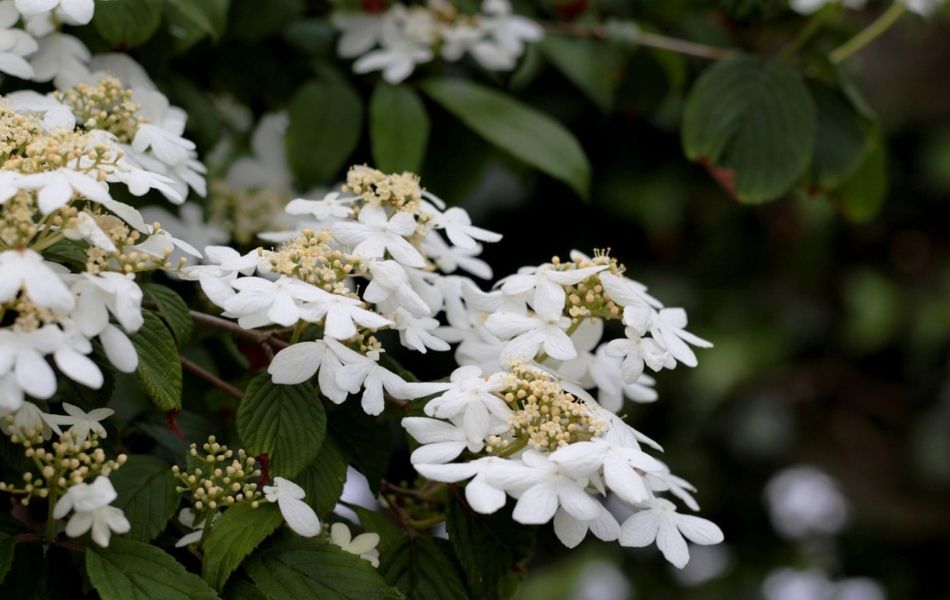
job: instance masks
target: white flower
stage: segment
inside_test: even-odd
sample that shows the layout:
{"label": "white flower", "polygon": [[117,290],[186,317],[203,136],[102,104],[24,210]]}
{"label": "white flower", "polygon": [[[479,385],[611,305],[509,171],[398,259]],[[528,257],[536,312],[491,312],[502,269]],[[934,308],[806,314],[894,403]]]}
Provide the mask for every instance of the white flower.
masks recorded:
{"label": "white flower", "polygon": [[482,245],[469,249],[448,245],[436,231],[429,233],[420,245],[422,251],[445,273],[453,273],[458,269],[462,269],[482,279],[490,279],[492,275],[492,270],[489,264],[477,257],[482,251]]}
{"label": "white flower", "polygon": [[225,177],[227,184],[240,190],[253,189],[266,189],[281,193],[290,191],[292,184],[292,177],[289,170],[284,142],[289,119],[286,113],[270,113],[262,116],[251,136],[251,156],[239,158],[230,167]]}
{"label": "white flower", "polygon": [[380,541],[380,537],[377,533],[367,532],[361,534],[353,538],[349,529],[345,524],[337,522],[332,525],[330,531],[330,542],[349,553],[354,554],[371,563],[374,568],[378,568],[379,564],[379,552],[376,548]]}
{"label": "white flower", "polygon": [[480,23],[488,38],[472,48],[472,55],[488,69],[507,70],[514,68],[517,59],[524,52],[524,41],[539,41],[543,36],[543,29],[536,23],[522,16],[513,14],[508,0],[484,0],[482,7],[483,14],[480,19]]}
{"label": "white flower", "polygon": [[625,330],[627,337],[612,340],[606,345],[605,352],[606,356],[623,359],[620,369],[623,382],[629,384],[636,383],[643,373],[645,363],[656,372],[664,368],[674,368],[676,363],[669,351],[651,338],[641,338],[635,329],[629,326]]}
{"label": "white flower", "polygon": [[504,388],[504,373],[495,373],[486,380],[482,375],[482,369],[476,366],[463,366],[455,370],[450,377],[450,387],[444,393],[428,402],[424,408],[425,414],[440,419],[452,419],[460,423],[470,443],[481,442],[490,432],[494,424],[507,423],[511,410],[497,394]]}
{"label": "white flower", "polygon": [[71,83],[83,77],[88,71],[88,65],[91,55],[89,51],[81,41],[71,35],[55,32],[39,39],[39,48],[29,59],[34,72],[33,80],[38,81],[53,81],[56,86],[60,88],[68,87]]}
{"label": "white flower", "polygon": [[514,489],[524,482],[521,463],[517,461],[512,461],[493,456],[489,456],[464,463],[432,464],[414,463],[415,469],[426,478],[436,481],[455,483],[471,478],[465,488],[466,500],[475,511],[484,514],[490,514],[495,512],[506,504],[506,489]]}
{"label": "white flower", "polygon": [[[21,114],[38,113],[42,114],[44,127],[49,131],[60,128],[72,131],[75,127],[75,117],[70,108],[48,95],[41,94],[32,90],[20,90],[5,95],[3,99],[6,105],[11,109]],[[16,182],[20,176],[14,172],[8,172],[6,176],[10,182]],[[16,187],[11,187],[7,192],[15,191]],[[33,55],[34,59],[39,55]]]}
{"label": "white flower", "polygon": [[353,352],[332,339],[300,342],[281,350],[274,358],[268,368],[274,383],[289,385],[299,384],[311,378],[319,371],[318,383],[321,393],[332,401],[338,404],[346,400],[347,392],[336,381],[337,374],[342,367],[342,363],[338,355],[340,348],[347,352]]}
{"label": "white flower", "polygon": [[696,355],[687,343],[703,348],[711,348],[713,344],[686,331],[687,319],[686,312],[681,308],[664,308],[657,313],[650,326],[651,335],[677,360],[687,366],[693,367],[697,365]]}
{"label": "white flower", "polygon": [[351,205],[357,197],[342,197],[338,191],[326,194],[322,200],[311,200],[300,198],[292,200],[285,206],[285,212],[294,215],[310,215],[319,222],[331,219],[345,219],[354,213]]}
{"label": "white flower", "polygon": [[282,275],[276,282],[259,277],[245,277],[236,279],[230,283],[239,292],[225,301],[224,308],[231,315],[237,315],[239,324],[246,329],[274,323],[284,326],[294,326],[301,318],[300,306],[297,302],[312,302],[325,299],[331,294],[306,282]]}
{"label": "white flower", "polygon": [[195,143],[182,137],[187,117],[182,109],[170,105],[169,101],[162,93],[155,90],[137,90],[136,99],[142,106],[141,111],[147,122],[140,123],[130,147],[138,155],[150,149],[154,156],[166,165],[171,166],[187,161],[195,149]]}
{"label": "white flower", "polygon": [[602,506],[585,490],[587,483],[586,478],[580,479],[540,452],[529,450],[522,455],[521,459],[525,466],[524,491],[520,493],[512,515],[514,520],[523,524],[545,524],[553,518],[559,507],[563,508],[570,516],[581,521],[591,521],[600,517]]}
{"label": "white flower", "polygon": [[620,545],[630,547],[644,547],[655,541],[659,549],[670,563],[679,568],[683,568],[689,560],[689,552],[684,537],[697,544],[706,545],[718,544],[723,541],[723,534],[719,527],[710,521],[699,517],[677,513],[672,502],[657,497],[644,503],[645,508],[628,518],[621,526]]}
{"label": "white flower", "polygon": [[619,497],[628,502],[637,503],[647,500],[651,495],[641,472],[664,471],[665,465],[642,451],[635,444],[632,446],[614,443],[604,438],[595,438],[589,441],[580,441],[558,449],[549,458],[569,471],[578,475],[592,474],[602,468],[605,482]]}
{"label": "white flower", "polygon": [[441,384],[411,383],[404,381],[401,377],[378,364],[379,352],[375,351],[369,352],[367,356],[351,351],[342,358],[345,364],[339,371],[336,378],[338,384],[351,393],[356,393],[362,388],[361,406],[368,415],[379,415],[385,407],[384,391],[399,400],[408,400],[428,395],[441,388]]}
{"label": "white flower", "polygon": [[22,250],[7,250],[0,253],[0,303],[7,302],[16,297],[22,289],[26,292],[32,302],[41,308],[48,308],[61,313],[68,313],[75,305],[75,301],[69,289],[52,267],[39,253],[29,249]]}
{"label": "white flower", "polygon": [[[198,543],[203,535],[204,518],[197,519],[198,515],[190,508],[183,508],[179,513],[178,518],[179,522],[186,527],[193,530],[191,532],[184,535],[176,542],[175,547],[184,547],[193,544]],[[221,515],[221,513],[215,512],[212,518],[212,525]]]}
{"label": "white flower", "polygon": [[22,406],[15,411],[13,424],[6,429],[7,433],[18,433],[22,435],[31,437],[39,433],[46,440],[50,439],[53,431],[61,435],[61,431],[56,423],[51,419],[52,415],[44,413],[34,404],[30,402],[23,402],[21,397]]}
{"label": "white flower", "polygon": [[449,462],[457,458],[466,447],[475,452],[481,451],[484,446],[483,439],[477,438],[473,440],[468,437],[464,429],[446,421],[424,417],[406,417],[400,422],[405,430],[421,445],[413,451],[410,458],[413,465],[424,464],[440,464]]}
{"label": "white flower", "polygon": [[393,328],[399,332],[400,343],[405,347],[412,349],[424,354],[430,349],[438,351],[447,351],[451,348],[447,342],[437,337],[432,332],[441,326],[437,319],[430,317],[415,317],[403,308],[399,308],[389,315],[393,323]]}
{"label": "white flower", "polygon": [[319,519],[311,507],[303,501],[305,493],[301,487],[293,482],[281,477],[275,477],[271,486],[263,486],[262,491],[269,502],[276,502],[288,526],[296,533],[304,537],[313,537],[321,531]]}
{"label": "white flower", "polygon": [[560,541],[568,548],[574,548],[585,538],[588,531],[592,532],[597,538],[603,541],[616,541],[620,534],[620,525],[610,512],[601,505],[599,514],[596,518],[589,520],[580,520],[576,518],[563,508],[559,508],[554,516],[553,525],[555,533]]}
{"label": "white flower", "polygon": [[369,204],[362,207],[357,222],[348,221],[335,223],[332,228],[333,236],[342,243],[352,246],[354,254],[369,259],[382,258],[387,251],[398,262],[408,267],[422,268],[425,264],[424,257],[404,238],[413,234],[416,228],[415,218],[407,212],[397,212],[389,219],[383,207]]}
{"label": "white flower", "polygon": [[61,519],[72,510],[74,514],[67,523],[65,530],[67,535],[74,538],[82,535],[91,529],[93,540],[102,547],[107,547],[112,532],[125,533],[130,530],[130,523],[120,509],[108,505],[118,497],[111,482],[106,476],[98,476],[92,484],[80,483],[69,488],[66,493],[56,503],[53,513],[54,518]]}
{"label": "white flower", "polygon": [[138,330],[144,323],[141,306],[143,293],[131,274],[125,274],[110,272],[95,274],[85,273],[72,285],[72,291],[78,298],[75,309],[71,314],[79,330],[88,337],[99,335],[109,326],[109,314],[111,313],[123,328],[130,333]]}
{"label": "white flower", "polygon": [[84,25],[91,21],[94,11],[94,0],[15,0],[16,7],[24,17],[29,17],[39,15],[43,13],[54,12],[58,20],[71,25]]}
{"label": "white flower", "polygon": [[33,67],[23,58],[37,51],[38,45],[34,38],[24,31],[15,27],[20,15],[13,0],[3,0],[0,4],[0,53],[0,71],[24,79],[31,79],[34,74]]}
{"label": "white flower", "polygon": [[17,174],[14,185],[21,190],[38,191],[37,204],[43,214],[48,214],[68,204],[72,199],[76,195],[101,204],[109,208],[112,200],[105,185],[100,183],[93,177],[72,169],[63,167],[51,171],[22,175]]}
{"label": "white flower", "polygon": [[[0,374],[6,374],[12,371],[15,380],[6,382],[5,387],[11,387],[14,381],[19,388],[35,398],[49,399],[56,392],[56,375],[44,357],[59,348],[63,340],[62,332],[54,325],[47,325],[38,329],[30,331],[22,331],[12,328],[0,329]],[[18,405],[17,400],[23,401],[17,392],[10,392],[14,397],[11,401],[11,405]]]}
{"label": "white flower", "polygon": [[324,320],[324,337],[340,340],[348,339],[358,334],[357,325],[370,329],[377,329],[393,324],[390,320],[372,311],[362,307],[362,302],[358,299],[340,295],[323,292],[320,298],[301,306],[300,312],[303,319],[315,323]]}
{"label": "white flower", "polygon": [[485,328],[492,334],[503,340],[509,340],[503,351],[503,360],[512,361],[525,361],[533,359],[541,348],[549,356],[557,360],[568,360],[578,356],[570,337],[564,332],[570,325],[570,319],[566,317],[555,317],[549,321],[539,316],[526,316],[508,312],[496,312],[485,321]]}
{"label": "white flower", "polygon": [[70,429],[66,432],[71,434],[76,444],[81,445],[85,442],[90,433],[94,433],[100,438],[105,438],[108,434],[100,422],[114,414],[114,410],[107,408],[97,408],[87,413],[81,409],[69,403],[63,402],[62,406],[68,415],[51,415],[50,420],[58,425],[70,425]]}
{"label": "white flower", "polygon": [[362,55],[374,47],[380,40],[382,32],[383,19],[382,15],[369,14],[362,12],[347,12],[337,11],[332,14],[331,21],[334,26],[342,32],[337,46],[337,53],[344,58],[351,58]]}
{"label": "white flower", "polygon": [[[230,237],[227,231],[214,223],[206,222],[200,206],[195,203],[188,203],[178,208],[178,217],[162,207],[146,207],[142,212],[144,218],[149,222],[160,222],[163,229],[196,248],[203,248],[227,242]],[[181,252],[176,252],[169,259],[174,266],[178,264],[178,256],[183,256]]]}
{"label": "white flower", "polygon": [[408,275],[404,267],[395,261],[387,260],[385,261],[373,261],[369,265],[372,278],[363,295],[365,301],[382,305],[388,301],[396,307],[404,308],[413,315],[419,317],[428,316],[430,312],[430,307],[411,286]]}
{"label": "white flower", "polygon": [[456,246],[467,249],[473,249],[477,247],[477,240],[488,242],[497,242],[502,239],[502,235],[473,225],[469,214],[463,209],[453,206],[437,217],[434,222],[436,228],[443,229],[451,242]]}
{"label": "white flower", "polygon": [[202,290],[214,304],[223,308],[228,299],[236,294],[231,284],[239,274],[250,275],[257,269],[259,262],[262,258],[256,251],[252,251],[242,256],[238,251],[226,246],[206,246],[204,258],[207,264],[185,267],[180,274],[181,278],[187,280],[197,280]]}
{"label": "white flower", "polygon": [[561,317],[566,299],[566,294],[562,286],[567,285],[574,285],[607,268],[606,264],[602,265],[564,271],[557,271],[553,265],[543,265],[535,270],[510,276],[502,280],[501,291],[507,295],[523,295],[533,291],[530,301],[531,306],[539,316],[549,320]]}
{"label": "white flower", "polygon": [[354,63],[353,70],[357,73],[365,73],[379,70],[383,71],[383,79],[392,84],[396,84],[404,80],[413,72],[415,65],[430,61],[433,57],[432,45],[435,40],[435,19],[429,11],[422,9],[406,9],[402,4],[396,4],[384,15],[380,38],[381,48],[370,52],[364,55]]}
{"label": "white flower", "polygon": [[59,370],[74,381],[94,389],[99,389],[103,383],[103,375],[97,364],[86,356],[93,351],[93,347],[89,340],[70,324],[65,328],[59,345],[53,353],[54,360]]}

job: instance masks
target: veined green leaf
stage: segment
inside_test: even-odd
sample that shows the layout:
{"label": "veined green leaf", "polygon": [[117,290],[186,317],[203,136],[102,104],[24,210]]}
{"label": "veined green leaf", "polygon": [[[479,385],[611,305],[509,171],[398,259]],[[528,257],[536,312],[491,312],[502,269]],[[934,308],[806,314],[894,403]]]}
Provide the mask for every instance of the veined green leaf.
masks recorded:
{"label": "veined green leaf", "polygon": [[203,545],[204,552],[202,567],[202,576],[214,589],[221,590],[231,574],[250,553],[282,523],[283,519],[276,505],[265,503],[255,509],[245,504],[236,505],[227,509],[214,524]]}
{"label": "veined green leaf", "polygon": [[164,285],[153,283],[146,283],[141,286],[146,297],[157,305],[159,315],[166,323],[174,335],[179,348],[189,340],[193,329],[193,320],[190,314],[188,306],[176,292]]}
{"label": "veined green leaf", "polygon": [[130,337],[138,355],[139,364],[136,372],[150,397],[159,409],[166,412],[181,409],[182,369],[175,340],[160,318],[148,311],[143,311],[144,325]]}
{"label": "veined green leaf", "polygon": [[396,172],[409,171],[418,173],[422,165],[430,128],[429,119],[422,101],[414,90],[406,85],[395,85],[381,84],[375,88],[370,101],[370,129],[373,157],[378,168],[386,172]]}
{"label": "veined green leaf", "polygon": [[91,583],[103,600],[213,600],[219,598],[199,576],[189,572],[171,556],[155,546],[136,541],[113,537],[108,548],[91,545],[86,553],[86,570]]}
{"label": "veined green leaf", "polygon": [[160,25],[164,6],[163,0],[97,0],[93,20],[93,24],[101,36],[111,45],[130,47],[140,45],[147,41],[153,35]]}
{"label": "veined green leaf", "polygon": [[144,542],[151,541],[164,529],[169,519],[174,516],[179,504],[179,496],[175,489],[176,482],[169,466],[157,458],[145,455],[131,455],[125,465],[109,476],[118,494],[115,506],[123,510],[131,525],[128,538]]}

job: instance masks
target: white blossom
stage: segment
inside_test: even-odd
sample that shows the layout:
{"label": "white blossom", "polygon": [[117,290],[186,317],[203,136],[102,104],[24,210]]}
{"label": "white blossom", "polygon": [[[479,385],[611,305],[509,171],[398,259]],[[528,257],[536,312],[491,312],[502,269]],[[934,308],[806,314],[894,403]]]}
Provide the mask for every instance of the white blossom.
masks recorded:
{"label": "white blossom", "polygon": [[280,511],[289,527],[296,533],[304,537],[313,537],[321,531],[319,519],[313,509],[303,500],[306,494],[300,486],[293,482],[282,477],[275,477],[272,485],[265,485],[262,489],[267,501],[272,503],[276,502]]}
{"label": "white blossom", "polygon": [[705,545],[716,544],[723,541],[723,534],[719,527],[707,520],[699,517],[677,513],[674,504],[660,497],[644,503],[644,508],[631,516],[622,525],[619,539],[622,546],[642,547],[654,542],[667,560],[677,568],[683,568],[689,560],[689,551],[684,537],[697,544]]}

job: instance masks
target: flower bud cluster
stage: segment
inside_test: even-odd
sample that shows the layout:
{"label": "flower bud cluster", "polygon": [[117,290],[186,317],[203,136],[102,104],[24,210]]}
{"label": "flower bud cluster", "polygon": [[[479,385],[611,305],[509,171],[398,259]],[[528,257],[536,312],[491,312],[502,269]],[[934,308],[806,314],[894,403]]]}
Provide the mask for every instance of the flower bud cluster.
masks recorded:
{"label": "flower bud cluster", "polygon": [[54,98],[69,107],[75,116],[78,124],[87,131],[98,130],[110,132],[121,143],[131,143],[140,125],[146,121],[144,116],[139,113],[141,105],[133,101],[132,90],[124,86],[117,77],[103,77],[95,84],[79,83],[66,91],[54,93]]}
{"label": "flower bud cluster", "polygon": [[217,442],[215,436],[211,436],[202,446],[200,451],[195,443],[191,444],[189,451],[189,463],[196,466],[185,471],[176,465],[172,467],[172,472],[181,484],[175,487],[178,492],[186,495],[188,501],[196,512],[217,511],[242,502],[256,509],[263,497],[255,480],[260,477],[261,471],[255,467],[256,461],[240,448],[236,452]]}

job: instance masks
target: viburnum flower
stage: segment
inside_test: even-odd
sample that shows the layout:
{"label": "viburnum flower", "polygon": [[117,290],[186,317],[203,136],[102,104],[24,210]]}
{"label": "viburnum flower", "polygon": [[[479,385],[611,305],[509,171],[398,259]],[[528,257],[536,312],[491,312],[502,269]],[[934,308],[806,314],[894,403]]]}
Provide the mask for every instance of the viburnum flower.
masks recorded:
{"label": "viburnum flower", "polygon": [[272,485],[263,486],[262,490],[267,500],[272,503],[276,502],[288,526],[296,533],[304,537],[313,537],[321,531],[319,519],[311,507],[302,500],[306,495],[303,489],[295,483],[282,477],[275,477]]}
{"label": "viburnum flower", "polygon": [[324,336],[331,339],[346,340],[358,334],[357,325],[370,329],[376,329],[391,325],[392,321],[372,311],[362,307],[362,303],[359,299],[337,294],[330,294],[318,289],[322,294],[313,301],[307,303],[300,307],[300,314],[303,319],[314,323],[324,320]]}
{"label": "viburnum flower", "polygon": [[678,514],[673,503],[660,497],[644,502],[644,508],[630,517],[622,524],[619,540],[621,545],[632,547],[644,547],[655,541],[657,546],[668,561],[678,568],[683,568],[689,560],[689,552],[684,537],[697,544],[704,545],[718,544],[725,539],[720,528],[710,521],[695,516]]}
{"label": "viburnum flower", "polygon": [[431,232],[421,243],[421,249],[437,266],[443,273],[452,273],[459,269],[463,270],[483,279],[491,279],[493,272],[489,264],[478,258],[483,249],[481,245],[476,244],[473,248],[467,249],[447,244],[437,232]]}
{"label": "viburnum flower", "polygon": [[560,317],[565,306],[566,296],[563,286],[576,284],[607,268],[606,266],[595,266],[572,270],[559,271],[555,269],[553,265],[544,265],[536,269],[510,276],[502,280],[501,291],[508,295],[526,295],[530,293],[530,302],[532,307],[539,316],[546,319],[552,319]]}
{"label": "viburnum flower", "polygon": [[554,516],[560,506],[574,518],[583,521],[590,521],[600,517],[601,505],[586,492],[587,479],[578,477],[540,452],[528,450],[520,457],[524,467],[519,467],[524,478],[521,484],[525,490],[518,495],[518,499],[513,512],[513,518],[521,524],[543,524],[549,522]]}
{"label": "viburnum flower", "polygon": [[428,316],[431,312],[429,307],[411,285],[405,268],[396,261],[388,260],[384,261],[372,261],[369,266],[372,279],[362,295],[365,301],[383,305],[388,302],[396,307],[403,308],[416,317]]}
{"label": "viburnum flower", "polygon": [[600,511],[596,518],[588,520],[581,520],[576,518],[568,511],[561,507],[556,512],[553,521],[553,528],[559,540],[568,548],[574,548],[584,539],[589,531],[602,541],[616,541],[620,534],[620,525],[612,514],[600,504]]}
{"label": "viburnum flower", "polygon": [[428,349],[439,351],[447,351],[451,348],[447,342],[434,335],[434,331],[440,327],[439,321],[431,317],[417,317],[401,307],[389,315],[393,323],[392,328],[399,332],[400,343],[404,346],[415,350],[423,354],[427,353]]}
{"label": "viburnum flower", "polygon": [[349,553],[354,554],[367,561],[376,569],[379,565],[379,552],[376,548],[380,541],[380,537],[378,533],[366,532],[360,534],[353,538],[349,528],[343,523],[338,522],[331,525],[330,532],[330,542]]}
{"label": "viburnum flower", "polygon": [[[13,380],[6,383],[10,396],[8,404],[11,409],[16,410],[22,402],[22,390],[35,398],[48,399],[56,392],[56,378],[55,373],[44,357],[56,351],[62,342],[62,332],[52,324],[30,331],[21,331],[14,328],[0,329],[0,374],[12,374]],[[12,387],[14,382],[21,391],[14,391]]]}
{"label": "viburnum flower", "polygon": [[35,16],[43,13],[55,11],[58,18],[64,22],[73,25],[82,25],[90,22],[94,12],[94,0],[15,0],[16,9],[25,17]]}
{"label": "viburnum flower", "polygon": [[109,505],[117,498],[117,494],[110,480],[104,476],[98,476],[91,485],[84,482],[72,486],[57,502],[54,508],[53,517],[57,519],[64,518],[71,510],[74,514],[67,523],[65,531],[69,537],[79,537],[91,529],[93,540],[102,547],[108,547],[111,533],[128,533],[131,525],[121,509]]}
{"label": "viburnum flower", "polygon": [[410,213],[398,212],[388,218],[384,207],[368,204],[362,207],[357,222],[345,221],[335,223],[332,227],[333,236],[342,243],[353,247],[353,254],[370,259],[382,258],[387,251],[398,262],[408,267],[422,268],[425,264],[423,256],[404,238],[413,234],[416,229],[416,220]]}
{"label": "viburnum flower", "polygon": [[478,245],[477,240],[488,242],[497,242],[502,239],[502,235],[473,225],[469,214],[464,209],[453,207],[448,209],[435,219],[435,228],[444,230],[448,238],[455,246],[466,249],[475,249]]}
{"label": "viburnum flower", "polygon": [[687,366],[694,367],[698,364],[695,354],[688,344],[703,348],[711,348],[713,344],[685,330],[687,323],[687,314],[682,308],[664,308],[657,313],[650,325],[651,335],[677,360]]}
{"label": "viburnum flower", "polygon": [[21,17],[12,0],[6,0],[0,3],[0,49],[0,72],[6,73],[22,79],[31,79],[34,73],[32,66],[24,58],[35,52],[38,46],[35,40],[28,33],[14,27]]}
{"label": "viburnum flower", "polygon": [[609,357],[622,359],[620,370],[623,382],[628,385],[636,382],[643,373],[645,364],[655,371],[675,367],[675,361],[670,353],[654,339],[641,337],[633,327],[626,327],[625,332],[627,337],[611,340],[605,347],[605,354]]}
{"label": "viburnum flower", "polygon": [[631,503],[643,502],[651,496],[641,472],[664,471],[665,465],[636,447],[617,443],[604,437],[586,441],[580,441],[559,449],[550,455],[550,459],[573,473],[593,474],[602,468],[605,484],[622,499]]}
{"label": "viburnum flower", "polygon": [[483,437],[468,436],[464,428],[442,420],[423,417],[406,417],[401,422],[404,429],[421,444],[411,455],[411,463],[416,464],[440,464],[449,462],[457,458],[466,447],[475,453],[483,449]]}
{"label": "viburnum flower", "polygon": [[0,303],[12,300],[23,288],[29,296],[31,301],[39,307],[47,308],[63,313],[69,312],[75,306],[75,301],[67,286],[53,269],[52,264],[48,262],[38,253],[29,249],[7,250],[0,252],[0,270],[4,274],[0,279]]}
{"label": "viburnum flower", "polygon": [[312,302],[325,299],[330,294],[312,285],[294,278],[283,276],[276,281],[272,281],[259,277],[245,277],[236,279],[230,283],[239,292],[227,300],[224,307],[228,313],[237,316],[241,327],[250,328],[274,323],[284,326],[295,325],[301,318],[300,306],[297,302]]}
{"label": "viburnum flower", "polygon": [[76,444],[81,445],[85,442],[90,433],[94,433],[99,439],[107,437],[107,432],[100,422],[114,414],[114,410],[109,408],[96,408],[87,413],[80,408],[64,401],[62,406],[67,415],[51,415],[50,420],[60,426],[70,426],[67,433],[71,433]]}
{"label": "viburnum flower", "polygon": [[[189,545],[199,543],[203,534],[204,518],[198,518],[198,516],[191,508],[183,508],[179,513],[178,518],[179,522],[186,527],[193,530],[180,538],[175,545],[177,547],[184,547]],[[215,511],[212,521],[212,526],[222,513]]]}
{"label": "viburnum flower", "polygon": [[294,215],[309,215],[319,222],[326,221],[330,219],[344,219],[353,214],[352,202],[357,198],[349,196],[342,196],[340,192],[327,193],[322,200],[311,200],[300,198],[292,200],[286,205],[285,212]]}
{"label": "viburnum flower", "polygon": [[361,406],[368,415],[379,415],[385,407],[384,391],[399,400],[408,400],[428,395],[441,388],[441,384],[407,382],[398,375],[378,364],[381,351],[370,351],[365,356],[351,350],[341,357],[344,363],[336,377],[337,383],[343,388],[351,393],[356,393],[362,388]]}
{"label": "viburnum flower", "polygon": [[[38,39],[38,50],[28,58],[34,71],[33,81],[52,81],[56,87],[61,89],[68,88],[74,81],[78,74],[86,72],[91,53],[82,42],[73,36],[55,31]],[[74,124],[67,125],[61,125],[68,129],[73,129]],[[48,122],[49,112],[43,120]],[[72,113],[67,110],[68,114],[72,117]],[[92,5],[92,0],[87,1]]]}
{"label": "viburnum flower", "polygon": [[549,356],[557,360],[568,360],[578,356],[570,337],[565,332],[572,322],[566,317],[554,317],[549,320],[539,316],[528,316],[507,312],[495,312],[486,320],[485,326],[488,331],[502,340],[508,340],[502,354],[502,359],[509,361],[524,361],[533,359],[541,349]]}
{"label": "viburnum flower", "polygon": [[414,69],[415,65],[430,61],[433,57],[432,45],[435,40],[435,19],[429,11],[417,9],[407,9],[404,5],[396,4],[384,15],[379,37],[381,48],[367,53],[354,63],[353,70],[357,73],[365,73],[379,70],[383,72],[383,79],[392,84],[399,83],[408,77]]}

